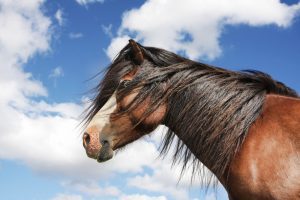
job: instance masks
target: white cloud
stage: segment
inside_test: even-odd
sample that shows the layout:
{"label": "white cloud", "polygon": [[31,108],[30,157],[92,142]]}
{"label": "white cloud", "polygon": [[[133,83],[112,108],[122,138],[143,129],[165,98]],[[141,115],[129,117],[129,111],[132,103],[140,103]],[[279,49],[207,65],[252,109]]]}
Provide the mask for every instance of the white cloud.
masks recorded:
{"label": "white cloud", "polygon": [[70,194],[58,194],[58,195],[51,199],[52,200],[83,200],[82,196],[78,195]]}
{"label": "white cloud", "polygon": [[[31,74],[24,71],[21,65],[36,54],[47,51],[49,49],[50,33],[49,29],[51,22],[40,10],[40,6],[43,2],[39,0],[32,0],[25,3],[24,1],[8,1],[0,0],[0,25],[1,29],[0,34],[0,61],[1,59],[0,68],[1,73],[0,76],[0,82],[1,88],[5,88],[5,92],[0,93],[0,104],[1,108],[7,106],[7,104],[20,105],[25,105],[28,101],[27,96],[47,96],[47,90],[43,87],[42,83],[34,79]],[[5,116],[1,117],[6,121]]]}
{"label": "white cloud", "polygon": [[[169,184],[164,184],[167,182],[161,183],[156,181],[160,181],[160,179],[164,179],[166,177],[170,177],[169,175],[157,178],[158,177],[152,177],[148,175],[143,175],[145,176],[138,176],[130,180],[129,184],[130,186],[134,186],[140,189],[143,189],[147,191],[157,192],[172,195],[173,199],[182,200],[188,200],[189,196],[186,190],[186,188],[182,187],[176,186],[176,181],[169,181],[168,180]],[[170,168],[167,170],[170,171]]]}
{"label": "white cloud", "polygon": [[190,183],[190,173],[188,172],[183,176],[181,181],[178,183],[180,175],[181,168],[178,166],[171,167],[171,162],[168,163],[166,159],[165,161],[160,161],[153,170],[153,174],[148,174],[138,175],[132,178],[128,179],[128,185],[140,189],[150,192],[157,192],[163,194],[167,194],[173,197],[172,199],[182,200],[186,200],[190,199],[187,189],[191,187],[200,187],[202,185],[196,182],[192,186]]}
{"label": "white cloud", "polygon": [[81,33],[70,33],[69,36],[69,38],[74,39],[82,38],[83,36],[83,34]]}
{"label": "white cloud", "polygon": [[28,58],[31,58],[34,54],[45,51],[49,49],[49,45],[50,35],[49,28],[51,21],[46,17],[42,13],[39,8],[43,1],[41,0],[20,1],[16,0],[7,1],[5,0],[1,0],[0,3],[1,7],[0,14],[0,22],[1,30],[0,35],[1,47],[0,51],[1,65],[1,69],[10,65],[15,64],[19,62],[26,62]]}
{"label": "white cloud", "polygon": [[57,67],[53,69],[49,76],[49,78],[56,78],[64,76],[63,69],[61,67]]}
{"label": "white cloud", "polygon": [[119,200],[167,200],[167,198],[163,196],[158,196],[154,197],[145,195],[137,194],[133,194],[135,195],[125,195],[119,198]]}
{"label": "white cloud", "polygon": [[181,51],[185,52],[187,56],[193,59],[204,57],[211,59],[218,57],[222,51],[219,41],[225,26],[233,26],[241,24],[245,24],[249,26],[254,26],[275,25],[279,27],[285,28],[289,26],[300,11],[300,3],[292,5],[288,5],[283,3],[278,0],[240,0],[236,1],[226,0],[188,0],[184,1],[178,0],[148,0],[140,8],[130,10],[124,13],[121,26],[119,27],[118,36],[112,39],[111,43],[107,50],[108,56],[112,59],[120,49],[124,43],[124,38],[133,37],[138,40],[142,41],[145,45],[161,47],[176,52]]}
{"label": "white cloud", "polygon": [[62,26],[64,24],[63,13],[61,9],[58,9],[55,14],[55,18],[60,26]]}
{"label": "white cloud", "polygon": [[103,0],[76,0],[77,3],[81,5],[85,6],[92,3],[102,3],[105,1]]}
{"label": "white cloud", "polygon": [[[114,199],[123,200],[166,200],[168,199],[164,196],[150,196],[142,194],[133,194],[129,195],[125,194],[119,194],[121,195],[117,198],[116,196]],[[50,200],[83,200],[83,198],[81,195],[73,194],[58,194],[53,198]],[[98,195],[100,196],[99,197],[103,198],[103,196]],[[104,198],[106,196],[104,193]]]}
{"label": "white cloud", "polygon": [[72,189],[84,194],[95,197],[101,197],[105,196],[116,197],[121,195],[121,191],[117,188],[113,186],[100,187],[95,181],[67,181],[62,184],[64,187]]}
{"label": "white cloud", "polygon": [[57,85],[57,79],[64,76],[64,73],[62,68],[61,67],[57,67],[55,68],[54,68],[51,72],[48,77],[52,79],[53,79],[53,82],[55,88]]}
{"label": "white cloud", "polygon": [[[78,116],[81,112],[83,108],[79,105],[70,102],[51,104],[41,101],[34,100],[30,97],[39,97],[48,95],[47,90],[40,81],[35,80],[31,74],[24,71],[23,66],[29,59],[38,53],[46,52],[50,49],[51,31],[51,20],[43,14],[41,7],[44,1],[40,0],[20,1],[14,0],[8,1],[0,0],[0,24],[1,28],[0,35],[0,72],[0,88],[5,88],[5,92],[0,93],[0,120],[6,122],[0,124],[0,142],[1,148],[0,155],[0,159],[16,159],[22,161],[36,170],[51,173],[68,171],[68,167],[80,161],[86,158],[81,145],[81,140],[79,136],[79,131],[75,129],[78,124]],[[80,152],[76,154],[73,152]]]}
{"label": "white cloud", "polygon": [[113,26],[114,25],[110,24],[107,26],[103,25],[101,26],[104,33],[111,38],[113,38],[112,28]]}

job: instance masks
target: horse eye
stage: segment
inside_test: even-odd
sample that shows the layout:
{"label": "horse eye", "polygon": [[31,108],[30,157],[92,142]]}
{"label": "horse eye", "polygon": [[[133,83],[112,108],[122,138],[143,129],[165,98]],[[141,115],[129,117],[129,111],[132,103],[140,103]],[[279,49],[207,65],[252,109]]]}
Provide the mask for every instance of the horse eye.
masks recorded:
{"label": "horse eye", "polygon": [[122,80],[119,85],[119,88],[126,88],[128,85],[130,81],[128,80]]}

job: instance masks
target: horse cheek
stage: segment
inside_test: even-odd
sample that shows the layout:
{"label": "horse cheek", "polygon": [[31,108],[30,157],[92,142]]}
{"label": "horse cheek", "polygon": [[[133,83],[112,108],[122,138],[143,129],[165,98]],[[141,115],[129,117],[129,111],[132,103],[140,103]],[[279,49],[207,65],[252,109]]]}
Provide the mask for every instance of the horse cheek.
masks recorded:
{"label": "horse cheek", "polygon": [[152,113],[145,119],[145,123],[151,125],[157,125],[161,124],[163,120],[166,113],[166,105],[164,104],[160,106]]}
{"label": "horse cheek", "polygon": [[[142,121],[142,123],[148,126],[158,126],[163,120],[166,113],[166,104],[162,104],[148,116]],[[146,102],[150,101],[147,99],[144,103],[136,108],[133,112],[134,117],[137,119],[141,119],[146,111],[148,110],[148,103]]]}

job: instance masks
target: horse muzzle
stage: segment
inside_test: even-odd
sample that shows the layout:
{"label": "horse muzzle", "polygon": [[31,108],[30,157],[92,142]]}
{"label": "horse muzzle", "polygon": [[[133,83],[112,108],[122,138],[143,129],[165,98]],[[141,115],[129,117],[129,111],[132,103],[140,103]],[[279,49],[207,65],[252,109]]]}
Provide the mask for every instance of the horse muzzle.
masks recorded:
{"label": "horse muzzle", "polygon": [[105,139],[101,139],[100,140],[98,131],[93,130],[89,130],[89,131],[84,133],[83,136],[83,145],[86,151],[87,156],[91,158],[95,159],[99,162],[103,162],[108,160],[112,158],[114,153],[113,152],[110,141]]}
{"label": "horse muzzle", "polygon": [[112,158],[114,154],[112,149],[111,146],[110,142],[107,140],[101,140],[101,144],[102,146],[97,156],[97,161],[100,162],[104,162]]}

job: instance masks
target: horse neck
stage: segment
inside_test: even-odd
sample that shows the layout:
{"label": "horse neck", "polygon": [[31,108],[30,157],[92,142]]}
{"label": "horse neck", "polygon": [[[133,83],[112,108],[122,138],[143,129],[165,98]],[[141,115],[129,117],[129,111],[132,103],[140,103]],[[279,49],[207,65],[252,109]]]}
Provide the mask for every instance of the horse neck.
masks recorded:
{"label": "horse neck", "polygon": [[[193,137],[189,138],[187,133],[177,128],[179,127],[169,121],[163,124],[166,125],[181,141],[194,156],[204,165],[215,175],[216,175],[219,180],[223,180],[223,177],[218,175],[219,174],[215,171],[214,171],[209,162],[207,162],[204,155],[200,153],[198,145],[195,145],[194,141],[197,140],[197,139]],[[181,159],[175,158],[173,158],[179,160]]]}
{"label": "horse neck", "polygon": [[[232,158],[245,138],[248,126],[256,119],[258,111],[263,102],[264,95],[260,95],[253,100],[248,105],[248,110],[252,110],[249,119],[244,120],[247,113],[241,113],[244,115],[242,116],[233,115],[237,112],[232,107],[236,109],[235,105],[228,105],[224,112],[228,112],[223,117],[222,108],[218,107],[219,101],[224,100],[221,98],[208,98],[203,101],[199,100],[199,96],[204,95],[200,93],[203,91],[194,90],[186,90],[178,92],[169,99],[168,106],[168,110],[165,118],[164,123],[176,135],[187,148],[185,150],[181,145],[177,145],[177,151],[182,151],[178,155],[183,157],[186,161],[186,157],[191,153],[221,180],[226,172]],[[231,120],[233,119],[237,121],[241,120],[242,125],[232,130],[236,122]],[[233,109],[233,114],[228,111]],[[237,101],[232,100],[232,104]],[[216,91],[207,91],[211,93]],[[255,105],[257,107],[249,107]],[[253,102],[255,99],[256,103]]]}
{"label": "horse neck", "polygon": [[[204,151],[201,147],[196,141],[200,141],[201,133],[194,133],[194,134],[190,131],[186,131],[193,127],[198,125],[196,122],[195,124],[191,123],[185,123],[183,119],[181,122],[181,116],[182,112],[185,112],[180,107],[184,107],[189,104],[189,99],[182,100],[179,104],[176,99],[176,98],[171,100],[174,100],[169,102],[169,108],[166,114],[166,116],[164,121],[164,125],[166,125],[181,141],[193,155],[213,173],[217,176],[219,180],[223,178],[217,174],[219,173],[215,171],[214,172],[212,165],[207,160]],[[181,159],[175,158],[179,160]],[[190,120],[193,121],[193,119]]]}

